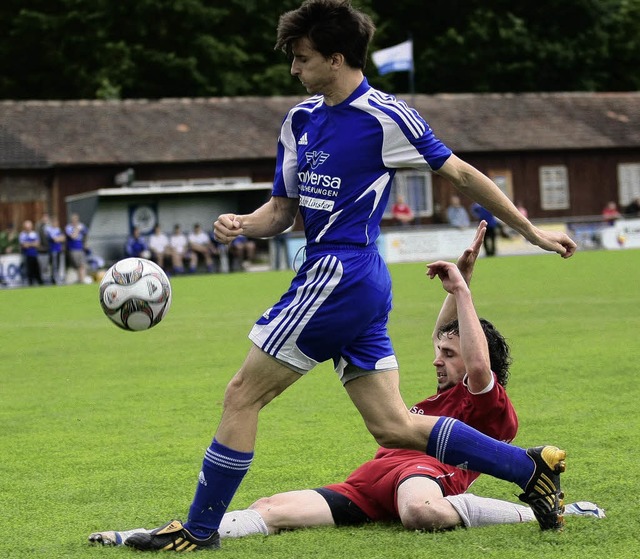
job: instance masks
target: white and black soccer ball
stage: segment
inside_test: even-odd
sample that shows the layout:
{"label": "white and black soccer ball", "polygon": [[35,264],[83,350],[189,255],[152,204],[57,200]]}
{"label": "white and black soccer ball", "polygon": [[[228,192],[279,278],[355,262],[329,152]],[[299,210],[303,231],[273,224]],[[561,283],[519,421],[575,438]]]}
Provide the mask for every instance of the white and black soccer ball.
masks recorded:
{"label": "white and black soccer ball", "polygon": [[155,263],[146,259],[133,257],[118,261],[107,271],[101,281],[99,290],[100,304],[105,314],[114,324],[126,330],[137,331],[146,330],[153,327],[161,321],[167,313],[171,304],[172,294],[170,282],[165,272]]}

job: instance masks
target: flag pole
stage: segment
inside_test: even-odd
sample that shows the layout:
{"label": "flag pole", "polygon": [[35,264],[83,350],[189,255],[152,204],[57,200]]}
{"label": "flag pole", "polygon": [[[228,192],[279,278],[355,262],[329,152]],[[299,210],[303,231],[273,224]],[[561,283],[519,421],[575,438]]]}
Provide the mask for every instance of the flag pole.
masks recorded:
{"label": "flag pole", "polygon": [[409,33],[408,38],[410,42],[412,48],[411,63],[409,70],[409,89],[411,101],[411,105],[414,106],[415,104],[415,66],[413,52],[413,40],[412,33]]}

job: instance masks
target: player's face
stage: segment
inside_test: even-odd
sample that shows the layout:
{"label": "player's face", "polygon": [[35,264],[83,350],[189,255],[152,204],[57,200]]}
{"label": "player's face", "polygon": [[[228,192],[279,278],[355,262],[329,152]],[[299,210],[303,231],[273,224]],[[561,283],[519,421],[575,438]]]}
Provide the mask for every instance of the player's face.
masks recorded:
{"label": "player's face", "polygon": [[312,47],[311,41],[305,37],[294,42],[292,50],[293,55],[293,59],[291,67],[291,74],[299,79],[302,84],[310,94],[327,94],[335,80],[335,73],[332,69],[332,62]]}
{"label": "player's face", "polygon": [[433,364],[436,369],[437,383],[438,390],[442,391],[453,387],[463,380],[466,373],[465,365],[461,353],[459,336],[451,334],[443,334],[436,346],[436,355]]}

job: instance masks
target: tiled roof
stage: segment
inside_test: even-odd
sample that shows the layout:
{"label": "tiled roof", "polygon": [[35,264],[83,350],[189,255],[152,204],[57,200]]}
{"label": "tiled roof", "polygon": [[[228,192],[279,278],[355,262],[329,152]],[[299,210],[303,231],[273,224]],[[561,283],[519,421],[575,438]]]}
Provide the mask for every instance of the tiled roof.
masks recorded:
{"label": "tiled roof", "polygon": [[[282,119],[290,107],[300,101],[303,97],[239,97],[221,98],[102,101],[0,101],[0,168],[32,168],[48,166],[190,162],[224,160],[246,160],[275,157],[276,141]],[[419,110],[439,137],[457,152],[472,152],[640,147],[640,92],[624,93],[465,94],[399,96]]]}

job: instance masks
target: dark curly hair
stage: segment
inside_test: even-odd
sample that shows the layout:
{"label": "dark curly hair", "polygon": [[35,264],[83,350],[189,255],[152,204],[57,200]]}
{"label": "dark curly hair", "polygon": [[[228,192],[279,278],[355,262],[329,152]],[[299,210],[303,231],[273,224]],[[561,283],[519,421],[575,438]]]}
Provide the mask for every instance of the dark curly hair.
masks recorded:
{"label": "dark curly hair", "polygon": [[[506,340],[494,326],[492,323],[484,319],[480,318],[480,322],[488,344],[491,370],[496,374],[499,384],[506,388],[509,377],[509,368],[512,362],[512,358],[510,354],[510,348]],[[437,332],[438,339],[447,334],[452,334],[459,337],[459,324],[457,319],[454,319],[440,327]]]}
{"label": "dark curly hair", "polygon": [[293,44],[297,39],[308,38],[315,49],[326,58],[337,52],[343,54],[348,65],[353,68],[365,69],[368,48],[375,31],[375,25],[368,15],[354,8],[349,0],[307,0],[297,9],[284,13],[280,18],[277,30],[276,50],[282,50],[291,58]]}

